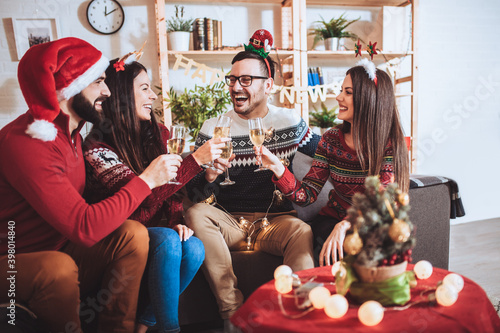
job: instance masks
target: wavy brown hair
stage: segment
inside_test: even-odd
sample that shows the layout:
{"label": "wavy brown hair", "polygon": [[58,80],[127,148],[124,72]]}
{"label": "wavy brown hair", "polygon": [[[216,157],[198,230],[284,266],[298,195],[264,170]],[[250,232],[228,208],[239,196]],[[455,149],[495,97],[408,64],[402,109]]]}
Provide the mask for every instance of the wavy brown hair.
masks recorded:
{"label": "wavy brown hair", "polygon": [[166,153],[159,126],[153,113],[150,121],[140,121],[137,115],[134,93],[134,79],[143,71],[147,72],[146,68],[141,64],[135,61],[124,65],[124,70],[117,72],[113,65],[118,59],[114,59],[106,71],[106,77],[105,81],[112,95],[102,103],[103,112],[100,120],[92,128],[85,141],[86,143],[93,140],[102,142],[114,148],[118,155],[127,166],[136,174],[141,174],[153,160],[160,155]]}
{"label": "wavy brown hair", "polygon": [[354,112],[352,125],[348,122],[343,123],[342,130],[345,134],[351,132],[351,128],[357,129],[351,133],[359,160],[363,169],[368,171],[368,175],[379,175],[383,162],[385,148],[390,140],[392,144],[393,154],[393,165],[395,176],[395,180],[403,191],[408,191],[409,185],[409,168],[408,153],[397,107],[392,82],[388,74],[381,70],[376,69],[377,85],[370,79],[363,66],[355,66],[348,70],[346,75],[350,75],[352,80]]}

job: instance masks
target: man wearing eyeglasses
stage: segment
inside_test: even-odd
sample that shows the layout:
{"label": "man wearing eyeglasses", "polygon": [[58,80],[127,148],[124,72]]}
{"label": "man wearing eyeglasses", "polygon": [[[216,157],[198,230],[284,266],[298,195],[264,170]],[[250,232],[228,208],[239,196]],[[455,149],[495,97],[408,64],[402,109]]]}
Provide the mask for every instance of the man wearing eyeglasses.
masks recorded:
{"label": "man wearing eyeglasses", "polygon": [[[237,281],[232,267],[230,250],[257,250],[284,257],[284,263],[296,271],[314,267],[312,248],[312,233],[309,225],[298,219],[290,202],[286,200],[279,200],[272,179],[273,172],[269,171],[254,172],[256,168],[256,157],[249,135],[248,119],[263,118],[264,127],[268,133],[264,145],[282,159],[291,163],[297,150],[310,156],[314,155],[319,138],[292,109],[280,108],[267,103],[274,83],[275,62],[268,56],[264,57],[252,51],[242,51],[233,58],[231,72],[225,79],[233,104],[233,109],[225,114],[232,119],[231,134],[234,149],[231,163],[221,158],[214,161],[215,170],[208,168],[192,180],[187,186],[190,199],[194,202],[200,202],[210,197],[218,203],[213,206],[202,203],[195,204],[186,213],[186,223],[204,243],[206,251],[206,258],[203,267],[204,272],[218,303],[221,317],[226,320],[239,308],[243,301],[242,293],[237,289]],[[216,118],[205,121],[196,140],[196,149],[212,137]],[[222,172],[230,166],[230,177],[236,184],[228,186],[220,186]],[[241,217],[248,222],[245,226],[239,223]]]}

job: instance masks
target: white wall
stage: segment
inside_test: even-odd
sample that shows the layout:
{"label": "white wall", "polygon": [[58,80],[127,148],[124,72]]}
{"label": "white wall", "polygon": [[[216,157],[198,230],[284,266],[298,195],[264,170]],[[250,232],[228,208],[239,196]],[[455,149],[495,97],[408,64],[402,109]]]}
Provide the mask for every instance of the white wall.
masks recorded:
{"label": "white wall", "polygon": [[452,222],[458,223],[500,217],[500,208],[498,192],[500,187],[500,178],[497,173],[500,162],[500,2],[496,0],[463,1],[449,0],[420,0],[420,27],[417,31],[420,75],[418,89],[418,138],[419,142],[418,173],[425,174],[435,174],[450,177],[457,181],[467,215]]}
{"label": "white wall", "polygon": [[[467,215],[453,222],[458,223],[500,217],[497,194],[500,183],[495,171],[500,162],[500,58],[500,4],[498,0],[461,1],[453,0],[420,0],[420,23],[417,31],[419,56],[418,113],[419,137],[418,173],[442,175],[455,179],[459,185]],[[16,74],[18,64],[11,17],[58,17],[62,37],[73,36],[89,41],[111,58],[118,57],[141,46],[144,40],[148,40],[147,50],[141,60],[149,68],[157,68],[156,49],[156,32],[153,0],[120,0],[126,12],[126,25],[116,34],[107,36],[94,33],[85,19],[85,11],[89,1],[61,0],[30,0],[8,1],[1,0],[0,5],[1,21],[0,50],[0,128],[27,110],[20,92]],[[205,6],[186,4],[187,15],[194,17],[211,15],[214,19],[224,19],[223,30],[223,43],[231,46],[238,40],[245,44],[250,32],[262,26],[274,33],[278,40],[279,22],[269,23],[270,19],[277,16],[275,5],[257,9],[248,4],[244,9],[241,4],[233,8],[229,6]],[[182,87],[191,78],[174,72],[171,81]],[[158,73],[153,70],[153,83],[158,81]]]}

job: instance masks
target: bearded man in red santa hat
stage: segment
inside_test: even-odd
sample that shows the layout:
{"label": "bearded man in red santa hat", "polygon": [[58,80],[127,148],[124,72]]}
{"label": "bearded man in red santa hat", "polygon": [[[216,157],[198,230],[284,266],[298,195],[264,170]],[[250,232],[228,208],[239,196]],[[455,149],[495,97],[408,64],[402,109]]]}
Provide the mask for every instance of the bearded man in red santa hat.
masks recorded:
{"label": "bearded man in red santa hat", "polygon": [[161,155],[140,175],[133,179],[113,196],[97,204],[88,205],[82,197],[85,183],[85,169],[79,132],[85,121],[95,121],[100,115],[102,101],[109,97],[110,92],[104,81],[109,62],[101,52],[85,41],[75,38],[65,38],[34,46],[27,51],[18,65],[18,80],[29,110],[0,130],[0,303],[7,303],[8,323],[15,323],[17,310],[24,306],[37,316],[40,326],[36,331],[45,329],[54,332],[81,332],[81,320],[88,322],[98,317],[98,332],[130,332],[134,331],[138,292],[148,253],[148,232],[142,224],[127,219],[155,187],[162,185],[175,176],[181,159],[175,155]]}

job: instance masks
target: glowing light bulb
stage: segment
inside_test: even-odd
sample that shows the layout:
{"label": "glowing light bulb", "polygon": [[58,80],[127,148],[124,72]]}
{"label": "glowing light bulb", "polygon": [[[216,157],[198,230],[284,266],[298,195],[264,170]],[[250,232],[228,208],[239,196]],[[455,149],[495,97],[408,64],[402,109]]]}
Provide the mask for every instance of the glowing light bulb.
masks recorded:
{"label": "glowing light bulb", "polygon": [[279,293],[284,294],[285,294],[289,292],[293,289],[292,284],[293,286],[293,279],[291,275],[290,276],[284,275],[280,275],[275,281],[275,288]]}
{"label": "glowing light bulb", "polygon": [[292,270],[289,266],[285,265],[281,265],[277,267],[274,272],[274,278],[277,279],[278,279],[278,277],[283,275],[288,276],[292,276],[293,271]]}
{"label": "glowing light bulb", "polygon": [[335,295],[330,296],[326,301],[324,310],[327,316],[331,318],[341,318],[347,313],[349,306],[347,299],[342,295],[338,294],[333,294]]}
{"label": "glowing light bulb", "polygon": [[417,262],[414,267],[414,271],[418,279],[425,279],[429,278],[432,274],[433,270],[433,267],[431,263],[425,260],[420,260],[422,261]]}
{"label": "glowing light bulb", "polygon": [[358,311],[358,318],[364,325],[369,326],[374,326],[380,323],[384,316],[384,309],[380,303],[376,301],[367,301],[361,305]]}
{"label": "glowing light bulb", "polygon": [[456,301],[458,297],[458,291],[452,286],[448,284],[444,283],[439,286],[436,290],[435,294],[437,303],[443,306],[449,306],[453,305]]}
{"label": "glowing light bulb", "polygon": [[309,293],[309,298],[314,308],[318,309],[322,309],[325,307],[325,303],[330,296],[330,291],[326,288],[322,286],[320,286],[313,288]]}
{"label": "glowing light bulb", "polygon": [[459,275],[455,273],[451,273],[447,275],[446,275],[444,279],[443,278],[443,283],[446,284],[453,286],[457,291],[458,292],[459,292],[463,289],[464,285],[464,281],[462,277]]}
{"label": "glowing light bulb", "polygon": [[270,224],[267,218],[265,217],[263,218],[262,219],[262,223],[261,227],[262,229],[266,229],[269,225]]}
{"label": "glowing light bulb", "polygon": [[241,226],[246,228],[248,226],[249,222],[248,220],[243,217],[240,217],[239,220],[239,224],[240,222]]}
{"label": "glowing light bulb", "polygon": [[338,261],[336,262],[332,265],[331,272],[334,277],[335,277],[336,273],[340,270],[341,264],[341,263],[342,262]]}

